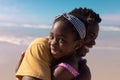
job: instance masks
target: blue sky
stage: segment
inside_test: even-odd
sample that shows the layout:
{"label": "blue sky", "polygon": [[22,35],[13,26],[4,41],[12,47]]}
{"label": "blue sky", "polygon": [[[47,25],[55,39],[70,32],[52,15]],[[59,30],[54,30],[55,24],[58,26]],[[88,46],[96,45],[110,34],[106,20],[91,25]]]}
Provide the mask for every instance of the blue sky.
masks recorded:
{"label": "blue sky", "polygon": [[52,24],[53,21],[55,16],[62,13],[71,11],[72,9],[81,7],[85,7],[93,9],[96,13],[99,13],[102,19],[102,23],[101,21],[100,25],[115,25],[120,26],[120,0],[87,0],[0,0],[0,26],[24,26],[28,27],[33,26],[41,26],[41,24],[44,28],[47,25]]}

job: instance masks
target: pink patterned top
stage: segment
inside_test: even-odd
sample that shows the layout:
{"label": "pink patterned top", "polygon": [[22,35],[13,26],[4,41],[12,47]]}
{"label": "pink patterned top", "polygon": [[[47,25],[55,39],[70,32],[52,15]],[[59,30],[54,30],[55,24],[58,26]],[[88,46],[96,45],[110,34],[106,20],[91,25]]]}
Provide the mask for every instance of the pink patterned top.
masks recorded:
{"label": "pink patterned top", "polygon": [[75,76],[73,77],[77,77],[79,74],[79,72],[75,70],[72,66],[67,63],[61,62],[63,63],[61,63],[57,65],[65,68],[69,71]]}

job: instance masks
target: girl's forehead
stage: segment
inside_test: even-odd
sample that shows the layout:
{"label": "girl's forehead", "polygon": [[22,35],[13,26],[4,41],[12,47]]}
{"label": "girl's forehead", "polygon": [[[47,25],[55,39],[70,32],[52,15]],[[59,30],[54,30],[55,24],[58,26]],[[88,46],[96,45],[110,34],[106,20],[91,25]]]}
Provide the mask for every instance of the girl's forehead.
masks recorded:
{"label": "girl's forehead", "polygon": [[55,22],[51,30],[52,33],[55,33],[65,35],[69,35],[73,34],[72,30],[71,30],[70,26],[64,25],[66,24],[60,21],[56,21],[58,22]]}
{"label": "girl's forehead", "polygon": [[55,22],[52,28],[52,30],[55,30],[63,32],[71,32],[70,29],[71,31],[71,27],[67,25],[63,22],[62,21],[58,21],[56,22]]}

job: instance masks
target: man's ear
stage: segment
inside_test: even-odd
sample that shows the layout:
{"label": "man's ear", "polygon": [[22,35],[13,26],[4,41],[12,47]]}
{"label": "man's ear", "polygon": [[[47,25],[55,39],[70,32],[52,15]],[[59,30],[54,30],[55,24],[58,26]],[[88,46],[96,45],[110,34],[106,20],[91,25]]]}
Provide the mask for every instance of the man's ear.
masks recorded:
{"label": "man's ear", "polygon": [[81,40],[77,40],[75,43],[75,50],[80,49],[78,48],[82,47],[83,43],[83,41]]}

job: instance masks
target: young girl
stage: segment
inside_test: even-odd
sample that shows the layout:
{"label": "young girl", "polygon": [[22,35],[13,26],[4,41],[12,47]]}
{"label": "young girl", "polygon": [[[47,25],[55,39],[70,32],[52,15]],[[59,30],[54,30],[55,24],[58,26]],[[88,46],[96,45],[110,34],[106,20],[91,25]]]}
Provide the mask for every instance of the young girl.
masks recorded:
{"label": "young girl", "polygon": [[[84,20],[85,18],[83,20],[78,18],[83,17],[85,16],[83,16],[79,15],[82,13],[78,13],[82,10],[80,7],[80,9],[76,9],[71,12],[67,14],[67,13],[57,16],[57,17],[54,22],[50,34],[50,43],[51,53],[52,55],[55,59],[55,61],[58,66],[56,67],[55,68],[53,74],[54,79],[52,80],[63,80],[61,79],[68,80],[73,80],[71,79],[78,80],[90,80],[90,73],[87,66],[85,71],[85,66],[81,67],[81,65],[79,64],[82,60],[82,57],[86,55],[82,55],[84,54],[80,52],[84,45],[85,50],[87,48],[85,47],[91,48],[94,44],[95,46],[95,39],[97,38],[99,29],[98,22],[102,21],[101,20],[100,18],[96,18],[96,20],[93,20],[93,16],[95,17],[95,15],[92,16],[89,16],[88,21],[85,22]],[[81,72],[84,71],[82,74],[85,73],[85,75],[89,75],[86,78],[82,76],[81,77]],[[88,10],[86,9],[85,8],[86,12],[87,13]],[[85,38],[86,33],[87,33],[87,37]],[[94,12],[90,14],[95,14]],[[86,27],[87,29],[89,31],[86,31]],[[84,42],[84,39],[86,43],[82,43]],[[89,14],[84,14],[84,15],[88,15]],[[86,22],[88,23],[86,24],[85,24]],[[97,17],[99,16],[98,14]],[[84,68],[83,70],[81,69]],[[91,38],[92,36],[92,40]]]}
{"label": "young girl", "polygon": [[[89,69],[86,64],[86,61],[82,59],[83,55],[84,57],[88,51],[88,48],[91,48],[94,44],[95,46],[95,40],[98,34],[99,25],[97,24],[102,20],[98,17],[100,16],[94,12],[90,9],[82,8],[78,8],[80,9],[75,9],[72,11],[70,13],[61,15],[54,20],[53,26],[50,33],[50,38],[49,43],[50,41],[50,47],[47,43],[49,38],[48,37],[44,38],[40,38],[36,40],[35,40],[31,43],[26,51],[25,55],[22,61],[19,66],[17,71],[16,76],[18,80],[50,80],[51,73],[50,68],[51,61],[52,56],[53,56],[54,57],[52,65],[53,74],[53,78],[52,80],[67,80],[75,79],[86,80],[90,80],[91,75]],[[72,70],[76,73],[71,73],[66,67],[66,65],[71,66]],[[69,20],[70,18],[71,20],[71,15],[73,18],[72,17],[73,22]],[[75,19],[78,18],[77,21],[73,19],[75,17]],[[51,50],[52,55],[50,53],[50,48]],[[78,30],[77,32],[76,26],[77,26]],[[73,23],[75,21],[75,24]],[[85,35],[86,32],[86,37]],[[80,24],[79,22],[80,20]]]}
{"label": "young girl", "polygon": [[[70,80],[74,78],[74,74],[76,78],[79,74],[78,69],[78,59],[76,55],[77,54],[77,50],[80,49],[83,44],[83,41],[85,37],[86,33],[86,31],[85,24],[80,20],[76,17],[70,14],[68,14],[66,13],[61,15],[56,18],[50,33],[50,44],[51,52],[52,56],[56,59],[55,61],[59,62],[60,60],[60,63],[56,69],[55,67],[54,74],[54,80],[60,80],[62,79],[66,80]],[[70,67],[71,66],[73,67]]]}

